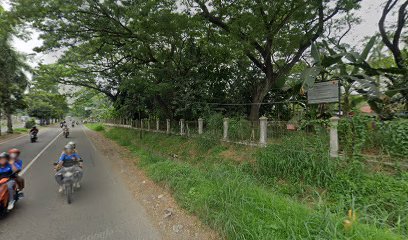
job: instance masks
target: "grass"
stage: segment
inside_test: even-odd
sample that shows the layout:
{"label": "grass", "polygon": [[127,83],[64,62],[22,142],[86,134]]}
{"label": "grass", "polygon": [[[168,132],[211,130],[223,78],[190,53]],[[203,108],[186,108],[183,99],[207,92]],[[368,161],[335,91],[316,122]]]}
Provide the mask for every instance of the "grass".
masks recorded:
{"label": "grass", "polygon": [[99,132],[104,130],[105,129],[103,125],[96,123],[88,123],[90,124],[86,124],[86,128],[87,127],[92,130],[94,131],[98,131]]}
{"label": "grass", "polygon": [[[349,172],[342,170],[342,164],[328,161],[325,153],[317,153],[307,145],[300,149],[301,140],[289,139],[298,153],[294,153],[281,146],[271,146],[263,150],[233,145],[222,145],[217,141],[206,139],[190,139],[160,134],[144,133],[141,139],[138,131],[118,128],[105,129],[95,125],[87,125],[92,129],[102,129],[105,135],[131,150],[140,159],[139,166],[144,169],[153,180],[171,188],[179,204],[197,216],[228,239],[403,239],[407,237],[399,234],[405,232],[406,226],[390,227],[395,220],[387,219],[402,215],[407,207],[404,201],[406,193],[404,185],[407,181],[384,175],[378,180],[376,175],[366,173],[357,175],[358,166],[353,166]],[[359,215],[349,231],[344,228],[343,221],[347,218],[346,213],[349,208],[355,209]],[[370,208],[377,209],[378,213],[373,214]],[[395,208],[395,204],[401,204],[400,209]],[[353,195],[351,205],[348,196]],[[397,196],[393,203],[392,196]],[[379,206],[374,207],[373,202]],[[388,201],[388,207],[384,205]]]}
{"label": "grass", "polygon": [[28,133],[29,130],[25,128],[15,128],[12,130],[16,133]]}

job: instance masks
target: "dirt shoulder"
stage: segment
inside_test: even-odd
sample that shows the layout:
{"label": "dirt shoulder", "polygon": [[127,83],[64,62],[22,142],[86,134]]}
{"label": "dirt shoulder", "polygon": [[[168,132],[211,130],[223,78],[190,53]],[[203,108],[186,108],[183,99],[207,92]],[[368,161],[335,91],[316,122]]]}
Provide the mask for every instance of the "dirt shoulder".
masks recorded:
{"label": "dirt shoulder", "polygon": [[150,180],[143,171],[137,168],[138,159],[131,154],[127,149],[117,144],[113,141],[105,137],[101,133],[87,130],[87,134],[101,153],[107,157],[110,161],[115,162],[115,166],[122,166],[114,170],[118,171],[123,178],[134,198],[142,204],[151,218],[153,223],[161,233],[164,239],[221,239],[217,233],[204,224],[197,218],[178,206],[169,189],[164,188]]}
{"label": "dirt shoulder", "polygon": [[16,132],[18,133],[7,134],[9,133],[2,133],[2,135],[0,137],[0,145],[3,141],[4,142],[14,139],[15,138],[21,137],[20,136],[23,134]]}

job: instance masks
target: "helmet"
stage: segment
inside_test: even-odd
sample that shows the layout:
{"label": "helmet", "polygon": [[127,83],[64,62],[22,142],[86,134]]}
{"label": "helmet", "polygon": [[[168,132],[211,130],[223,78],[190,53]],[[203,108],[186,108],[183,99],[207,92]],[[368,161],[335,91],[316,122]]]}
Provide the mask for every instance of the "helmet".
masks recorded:
{"label": "helmet", "polygon": [[66,150],[72,150],[73,148],[73,146],[71,145],[65,145],[64,148]]}
{"label": "helmet", "polygon": [[9,150],[8,153],[9,154],[14,154],[12,153],[16,154],[20,154],[22,152],[20,150],[16,148],[13,148]]}
{"label": "helmet", "polygon": [[75,150],[76,146],[76,143],[72,141],[71,141],[67,143],[67,145],[71,145]]}
{"label": "helmet", "polygon": [[9,159],[10,158],[8,153],[4,152],[0,153],[0,158],[4,158]]}

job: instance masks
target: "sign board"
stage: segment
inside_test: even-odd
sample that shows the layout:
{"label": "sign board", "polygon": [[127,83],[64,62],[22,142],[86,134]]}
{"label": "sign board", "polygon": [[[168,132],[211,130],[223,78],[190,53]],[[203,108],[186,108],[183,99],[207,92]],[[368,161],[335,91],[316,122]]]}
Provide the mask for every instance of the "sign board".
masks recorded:
{"label": "sign board", "polygon": [[335,81],[331,81],[325,82],[315,83],[314,86],[308,89],[308,103],[311,104],[327,103],[338,102],[339,100],[339,83],[336,79]]}

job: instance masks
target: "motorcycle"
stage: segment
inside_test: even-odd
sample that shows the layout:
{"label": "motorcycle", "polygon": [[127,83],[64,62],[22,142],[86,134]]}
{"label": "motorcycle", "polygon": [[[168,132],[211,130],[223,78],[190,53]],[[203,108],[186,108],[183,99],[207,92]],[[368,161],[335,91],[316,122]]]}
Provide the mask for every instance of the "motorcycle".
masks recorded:
{"label": "motorcycle", "polygon": [[[9,202],[9,192],[8,188],[7,183],[10,179],[11,178],[4,178],[0,179],[0,216],[4,216],[8,211],[7,209]],[[14,195],[15,202],[16,202],[23,197],[22,193],[19,192],[18,193],[16,183],[14,187],[15,191],[15,197]]]}
{"label": "motorcycle", "polygon": [[30,139],[31,143],[33,143],[37,141],[37,133],[30,133]]}
{"label": "motorcycle", "polygon": [[[63,166],[61,170],[57,174],[58,177],[62,179],[62,184],[68,205],[72,203],[72,197],[74,190],[74,183],[75,183],[80,180],[79,179],[79,173],[77,170],[76,163],[74,163],[67,166]],[[54,163],[54,167],[55,166],[59,165],[56,163]]]}
{"label": "motorcycle", "polygon": [[64,134],[65,138],[68,138],[69,134],[69,130],[68,129],[64,129],[63,132],[63,136]]}

